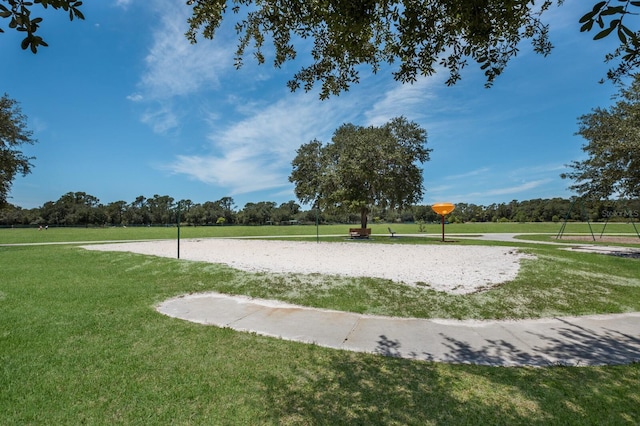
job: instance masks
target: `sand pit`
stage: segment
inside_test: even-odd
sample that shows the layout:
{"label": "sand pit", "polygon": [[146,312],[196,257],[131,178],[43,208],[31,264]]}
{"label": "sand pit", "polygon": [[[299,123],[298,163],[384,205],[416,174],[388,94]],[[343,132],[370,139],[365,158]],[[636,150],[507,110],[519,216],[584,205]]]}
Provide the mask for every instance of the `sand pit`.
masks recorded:
{"label": "sand pit", "polygon": [[[225,264],[240,270],[256,272],[311,274],[316,273],[330,275],[383,278],[409,285],[426,285],[435,290],[455,294],[466,294],[484,290],[514,279],[518,274],[521,259],[531,256],[520,253],[516,248],[491,246],[437,245],[372,244],[361,242],[327,243],[288,241],[233,239],[191,239],[180,241],[180,259]],[[177,245],[175,241],[158,241],[91,245],[83,247],[90,250],[123,251],[155,256],[177,258]]]}

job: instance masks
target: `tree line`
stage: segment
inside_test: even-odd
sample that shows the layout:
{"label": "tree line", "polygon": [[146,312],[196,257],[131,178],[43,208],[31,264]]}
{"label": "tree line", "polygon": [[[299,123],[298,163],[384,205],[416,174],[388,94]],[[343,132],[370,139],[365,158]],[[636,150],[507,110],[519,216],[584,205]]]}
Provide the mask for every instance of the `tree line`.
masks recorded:
{"label": "tree line", "polygon": [[[174,226],[177,222],[179,213],[181,224],[186,226],[239,225],[277,225],[327,223],[360,223],[360,214],[303,208],[293,200],[279,204],[270,201],[250,202],[238,209],[232,197],[224,197],[218,200],[196,203],[189,200],[177,200],[167,195],[155,195],[149,198],[141,196],[130,202],[118,201],[104,204],[96,197],[84,192],[69,192],[55,201],[46,202],[41,207],[26,209],[8,203],[0,211],[0,226],[6,227],[51,226]],[[479,222],[559,222],[567,219],[573,221],[640,221],[640,199],[613,201],[590,201],[579,199],[552,198],[479,205],[471,203],[457,203],[454,211],[446,219],[452,223]],[[413,205],[400,209],[372,207],[369,213],[369,221],[375,223],[428,223],[437,222],[441,219],[431,210],[431,205]]]}

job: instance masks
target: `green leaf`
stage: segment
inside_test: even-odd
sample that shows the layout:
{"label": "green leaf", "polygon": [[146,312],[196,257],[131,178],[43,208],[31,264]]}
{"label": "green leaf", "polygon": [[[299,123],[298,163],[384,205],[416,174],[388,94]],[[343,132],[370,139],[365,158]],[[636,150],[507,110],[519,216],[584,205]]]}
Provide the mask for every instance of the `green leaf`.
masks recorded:
{"label": "green leaf", "polygon": [[614,27],[612,26],[600,32],[594,36],[593,40],[599,40],[606,37],[613,31]]}
{"label": "green leaf", "polygon": [[622,28],[618,28],[617,35],[618,33],[618,37],[622,44],[626,44],[627,43],[627,39]]}
{"label": "green leaf", "polygon": [[623,6],[619,6],[615,7],[609,7],[603,11],[601,13],[602,16],[607,16],[617,14],[624,14],[625,12]]}
{"label": "green leaf", "polygon": [[636,37],[634,32],[624,25],[620,25],[620,27],[626,34],[628,36],[632,38],[634,38]]}
{"label": "green leaf", "polygon": [[590,22],[587,22],[580,28],[580,32],[590,31],[592,29],[594,21],[588,21]]}
{"label": "green leaf", "polygon": [[585,22],[593,20],[593,16],[594,17],[596,13],[594,12],[590,12],[581,17],[581,18],[579,21],[579,23],[585,23]]}

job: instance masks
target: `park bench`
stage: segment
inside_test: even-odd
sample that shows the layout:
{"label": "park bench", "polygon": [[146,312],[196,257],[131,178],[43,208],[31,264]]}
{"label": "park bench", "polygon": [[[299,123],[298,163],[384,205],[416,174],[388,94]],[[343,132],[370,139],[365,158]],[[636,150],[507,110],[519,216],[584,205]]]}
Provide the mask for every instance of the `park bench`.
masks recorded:
{"label": "park bench", "polygon": [[368,239],[372,230],[369,228],[350,228],[349,231],[350,237],[353,239]]}
{"label": "park bench", "polygon": [[395,236],[396,232],[395,232],[389,227],[388,226],[388,230],[391,235],[392,239]]}

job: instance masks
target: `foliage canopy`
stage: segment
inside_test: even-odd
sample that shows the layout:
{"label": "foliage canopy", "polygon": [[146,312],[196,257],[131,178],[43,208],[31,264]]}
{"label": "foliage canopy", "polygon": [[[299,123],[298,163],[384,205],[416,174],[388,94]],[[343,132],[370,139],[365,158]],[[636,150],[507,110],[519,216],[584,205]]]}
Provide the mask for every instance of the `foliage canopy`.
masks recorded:
{"label": "foliage canopy", "polygon": [[24,144],[33,144],[37,141],[32,138],[32,131],[28,130],[26,124],[26,116],[23,115],[17,101],[12,99],[5,93],[0,99],[0,206],[6,203],[6,199],[12,185],[13,180],[18,173],[25,175],[30,173],[32,165],[30,162],[34,157],[28,157],[22,153],[18,148]]}
{"label": "foliage canopy", "polygon": [[345,123],[335,131],[331,143],[324,145],[317,139],[302,145],[297,151],[297,155],[292,162],[293,170],[289,180],[295,184],[295,194],[302,203],[314,203],[319,208],[359,212],[362,229],[367,227],[367,216],[372,206],[387,208],[403,207],[420,201],[423,195],[422,170],[417,163],[428,161],[430,150],[425,147],[427,139],[426,131],[403,117],[393,119],[381,127],[363,127]]}
{"label": "foliage canopy", "polygon": [[[239,37],[236,54],[236,66],[240,66],[249,48],[259,63],[265,62],[264,46],[268,39],[272,39],[274,50],[273,64],[277,68],[293,58],[312,41],[311,64],[303,67],[287,84],[292,91],[302,87],[308,91],[317,83],[321,84],[320,99],[336,95],[358,82],[361,65],[368,65],[375,74],[384,64],[398,64],[393,76],[402,83],[413,82],[420,75],[433,75],[439,66],[448,71],[447,85],[455,84],[461,77],[461,71],[471,62],[476,62],[485,73],[487,87],[504,71],[509,60],[517,55],[521,40],[529,39],[535,52],[546,55],[552,51],[547,25],[541,16],[555,4],[561,6],[564,0],[435,0],[431,1],[409,0],[361,0],[353,1],[331,0],[298,1],[280,0],[266,2],[247,0],[233,0],[231,10],[238,16],[235,27]],[[596,31],[595,40],[615,34],[620,41],[619,48],[605,57],[606,62],[619,60],[619,65],[609,71],[608,76],[615,80],[629,73],[640,65],[640,36],[626,25],[629,15],[639,12],[640,1],[624,0],[598,1],[580,20],[582,32]],[[187,36],[194,43],[199,33],[210,40],[227,14],[228,4],[227,0],[187,0],[193,11]]]}
{"label": "foliage canopy", "polygon": [[582,195],[599,199],[605,199],[610,197],[633,198],[640,197],[640,75],[636,74],[630,87],[622,88],[617,103],[608,109],[597,108],[579,118],[579,129],[578,134],[588,141],[581,149],[589,156],[586,160],[574,161],[568,165],[574,170],[560,176],[574,180],[575,184],[569,187]]}
{"label": "foliage canopy", "polygon": [[[56,10],[61,9],[69,13],[69,20],[78,19],[85,19],[79,8],[84,3],[79,0],[35,0],[31,1],[17,0],[3,0],[0,3],[0,18],[9,19],[8,27],[26,35],[21,43],[21,47],[26,50],[28,48],[35,54],[39,46],[47,47],[48,45],[40,36],[36,34],[43,20],[41,17],[32,17],[32,5],[39,4],[46,10],[49,6]],[[0,26],[0,33],[5,31]]]}
{"label": "foliage canopy", "polygon": [[[294,58],[312,42],[310,65],[304,66],[287,82],[292,91],[302,87],[308,91],[317,83],[321,84],[320,98],[341,93],[359,81],[360,65],[368,65],[375,74],[384,64],[398,64],[393,74],[399,82],[414,82],[419,75],[433,75],[438,67],[444,67],[449,74],[446,84],[455,84],[470,61],[478,64],[485,74],[487,87],[504,71],[509,60],[517,55],[521,40],[530,40],[535,52],[546,55],[552,51],[547,25],[541,18],[554,4],[561,6],[565,0],[351,0],[317,0],[303,1],[281,0],[262,1],[254,0],[186,0],[192,11],[186,36],[195,43],[199,33],[211,40],[224,19],[230,19],[228,9],[237,17],[235,28],[239,36],[236,54],[236,66],[240,67],[248,49],[253,49],[253,55],[260,64],[265,62],[265,43],[271,38],[274,49],[273,65],[277,67]],[[595,41],[613,35],[621,41],[618,48],[606,55],[605,61],[615,63],[607,74],[610,79],[617,81],[640,67],[640,33],[628,25],[629,16],[640,13],[640,0],[607,0],[596,2],[579,21],[581,32],[595,31]],[[9,19],[8,27],[26,35],[20,46],[35,53],[40,46],[48,45],[36,32],[44,19],[32,16],[35,5],[65,11],[71,20],[84,18],[81,0],[0,0],[0,18]]]}

